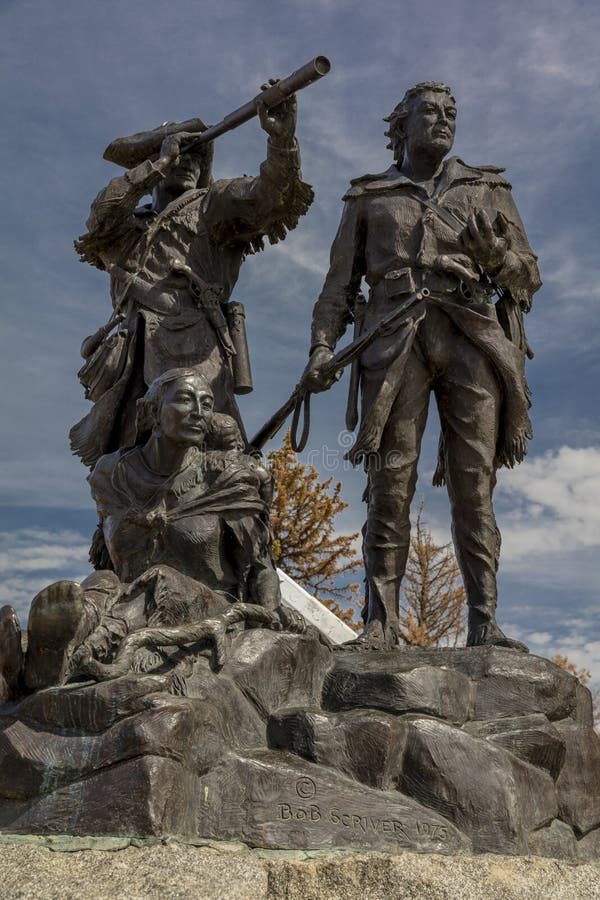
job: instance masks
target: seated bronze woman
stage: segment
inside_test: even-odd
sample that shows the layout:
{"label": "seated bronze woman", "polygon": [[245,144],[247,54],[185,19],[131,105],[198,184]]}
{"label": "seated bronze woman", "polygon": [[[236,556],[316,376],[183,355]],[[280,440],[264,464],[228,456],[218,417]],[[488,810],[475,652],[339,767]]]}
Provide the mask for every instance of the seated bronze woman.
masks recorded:
{"label": "seated bronze woman", "polygon": [[218,662],[222,661],[224,629],[236,621],[251,620],[274,627],[304,628],[301,620],[280,607],[279,582],[270,551],[269,506],[272,489],[267,471],[254,459],[243,452],[238,434],[227,417],[214,415],[211,387],[194,369],[172,369],[155,380],[138,404],[138,445],[101,457],[89,478],[112,571],[98,571],[80,585],[62,581],[40,592],[33,602],[30,614],[28,649],[24,664],[24,682],[29,691],[61,682],[80,670],[97,677],[115,677],[131,664],[133,648],[185,644],[211,637],[216,644]]}

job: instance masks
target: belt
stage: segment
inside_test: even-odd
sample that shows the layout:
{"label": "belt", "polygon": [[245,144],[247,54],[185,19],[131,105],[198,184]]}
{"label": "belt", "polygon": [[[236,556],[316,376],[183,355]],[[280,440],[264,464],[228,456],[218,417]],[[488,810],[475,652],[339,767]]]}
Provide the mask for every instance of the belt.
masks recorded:
{"label": "belt", "polygon": [[466,301],[490,301],[494,291],[491,287],[483,283],[471,282],[467,284],[451,273],[421,268],[406,267],[401,269],[388,271],[376,285],[378,293],[382,291],[388,298],[399,297],[426,288],[433,294],[459,293]]}

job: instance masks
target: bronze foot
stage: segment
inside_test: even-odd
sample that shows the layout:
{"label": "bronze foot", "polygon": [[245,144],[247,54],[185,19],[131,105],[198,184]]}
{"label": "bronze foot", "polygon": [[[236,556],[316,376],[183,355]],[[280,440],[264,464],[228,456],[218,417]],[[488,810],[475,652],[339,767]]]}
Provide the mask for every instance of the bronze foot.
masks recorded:
{"label": "bronze foot", "polygon": [[77,583],[69,581],[59,581],[44,589],[34,598],[30,612],[28,629],[29,633],[27,650],[24,669],[25,686],[30,690],[37,690],[62,683],[66,675],[70,655],[90,630],[86,626],[88,607],[83,589]]}
{"label": "bronze foot", "polygon": [[529,649],[525,644],[517,640],[507,637],[495,622],[491,622],[469,628],[467,642],[467,647],[480,646],[494,646],[517,650],[521,652],[528,653]]}
{"label": "bronze foot", "polygon": [[366,625],[361,635],[354,639],[338,646],[336,649],[343,650],[350,650],[359,652],[376,651],[382,651],[398,649],[398,636],[394,629],[389,627],[385,628],[381,622],[374,620]]}

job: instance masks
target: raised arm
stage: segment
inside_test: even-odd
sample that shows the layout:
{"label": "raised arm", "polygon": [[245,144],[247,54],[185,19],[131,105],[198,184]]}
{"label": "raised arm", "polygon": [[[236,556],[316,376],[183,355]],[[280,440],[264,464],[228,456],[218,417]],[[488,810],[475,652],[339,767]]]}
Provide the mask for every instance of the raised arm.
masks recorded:
{"label": "raised arm", "polygon": [[139,233],[134,211],[141,198],[150,193],[169,167],[178,159],[181,141],[187,136],[186,132],[168,136],[163,143],[159,159],[155,162],[148,160],[112,179],[106,187],[100,191],[92,203],[89,217],[86,223],[87,232],[75,242],[75,248],[82,260],[101,269],[105,268],[106,259],[125,248],[123,243]]}
{"label": "raised arm", "polygon": [[263,103],[257,103],[261,127],[268,133],[267,157],[261,166],[259,176],[217,181],[208,192],[204,207],[205,222],[212,237],[219,243],[239,242],[248,244],[255,250],[262,248],[262,239],[265,235],[272,244],[284,239],[288,231],[295,227],[300,216],[306,213],[314,197],[312,188],[301,180],[300,153],[295,135],[296,117],[296,100],[294,95],[273,109],[267,109]]}

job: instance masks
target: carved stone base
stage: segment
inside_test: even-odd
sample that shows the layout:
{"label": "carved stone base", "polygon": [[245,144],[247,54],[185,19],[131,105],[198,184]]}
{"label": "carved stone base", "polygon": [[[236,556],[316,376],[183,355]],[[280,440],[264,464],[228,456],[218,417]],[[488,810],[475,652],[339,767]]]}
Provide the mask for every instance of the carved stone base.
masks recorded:
{"label": "carved stone base", "polygon": [[181,652],[152,674],[133,674],[98,684],[76,684],[40,691],[17,704],[0,706],[0,829],[6,832],[145,836],[173,834],[219,840],[240,840],[253,847],[297,850],[343,848],[452,853],[467,851],[589,859],[600,859],[600,737],[592,728],[591,697],[573,676],[543,659],[506,649],[424,650],[413,648],[384,653],[332,652],[314,637],[251,629],[229,637],[227,665],[216,673],[209,651]]}

